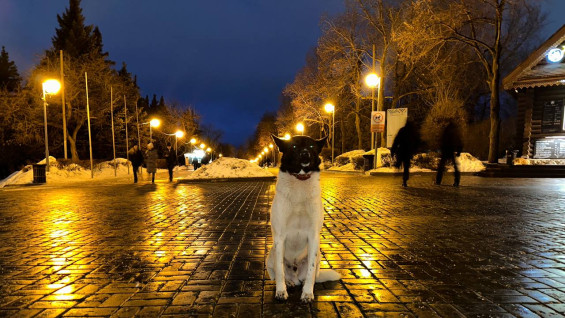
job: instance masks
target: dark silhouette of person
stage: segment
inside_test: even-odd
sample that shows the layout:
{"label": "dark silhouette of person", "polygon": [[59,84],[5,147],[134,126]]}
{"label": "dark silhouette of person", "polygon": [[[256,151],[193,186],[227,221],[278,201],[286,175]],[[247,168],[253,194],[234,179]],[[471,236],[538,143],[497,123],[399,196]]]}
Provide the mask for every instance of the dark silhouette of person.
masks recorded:
{"label": "dark silhouette of person", "polygon": [[461,134],[459,129],[456,124],[451,120],[444,130],[441,136],[441,143],[440,147],[441,153],[441,158],[438,167],[435,184],[440,185],[442,181],[443,174],[445,169],[445,166],[448,160],[452,162],[454,167],[454,182],[453,186],[457,187],[460,183],[460,173],[456,161],[455,156],[459,157],[463,148],[463,144]]}
{"label": "dark silhouette of person", "polygon": [[134,145],[130,150],[129,153],[129,157],[132,164],[134,179],[134,183],[137,183],[138,179],[138,171],[143,162],[143,154],[139,148],[138,145]]}
{"label": "dark silhouette of person", "polygon": [[409,178],[409,172],[411,164],[411,160],[419,146],[420,142],[420,138],[416,126],[412,121],[408,121],[398,132],[394,140],[391,150],[391,154],[395,159],[395,166],[398,170],[402,164],[403,168],[403,181],[402,186],[407,187],[407,182]]}
{"label": "dark silhouette of person", "polygon": [[165,156],[167,167],[169,174],[169,181],[172,182],[173,178],[173,170],[177,163],[176,160],[176,156],[175,152],[170,143],[167,143],[167,149],[165,152]]}

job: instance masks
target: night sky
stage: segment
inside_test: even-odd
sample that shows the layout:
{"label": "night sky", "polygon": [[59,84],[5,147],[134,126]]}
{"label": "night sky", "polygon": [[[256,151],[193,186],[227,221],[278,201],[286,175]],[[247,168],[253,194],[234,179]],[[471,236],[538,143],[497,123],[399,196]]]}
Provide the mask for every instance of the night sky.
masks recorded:
{"label": "night sky", "polygon": [[[296,72],[304,63],[306,52],[315,45],[320,34],[320,19],[322,15],[339,13],[344,9],[343,0],[236,0],[192,1],[170,0],[164,1],[142,0],[133,1],[83,0],[82,5],[87,24],[97,25],[101,29],[105,49],[119,66],[123,60],[128,64],[128,70],[136,75],[143,95],[163,95],[165,99],[193,105],[202,116],[204,124],[211,124],[224,132],[223,141],[239,146],[252,134],[262,114],[267,111],[275,111],[279,104],[279,96],[286,83],[291,82]],[[57,25],[56,14],[63,14],[69,0],[0,0],[0,46],[4,45],[10,56],[16,63],[21,74],[25,76],[29,70],[39,59],[39,55],[51,46],[51,38]],[[546,28],[547,38],[564,23],[565,0],[548,0],[549,21]]]}

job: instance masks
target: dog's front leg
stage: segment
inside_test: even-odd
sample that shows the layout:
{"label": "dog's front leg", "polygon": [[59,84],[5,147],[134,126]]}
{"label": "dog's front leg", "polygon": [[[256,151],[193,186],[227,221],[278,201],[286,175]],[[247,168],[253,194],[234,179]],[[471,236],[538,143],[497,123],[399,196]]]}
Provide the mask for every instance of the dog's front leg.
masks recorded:
{"label": "dog's front leg", "polygon": [[301,299],[304,302],[311,302],[314,298],[313,289],[316,275],[319,264],[319,256],[320,234],[318,231],[314,231],[315,233],[310,234],[308,237],[308,247],[307,270],[306,277],[303,288]]}
{"label": "dog's front leg", "polygon": [[273,247],[275,259],[275,263],[274,265],[275,271],[276,291],[275,298],[281,300],[285,300],[288,298],[288,294],[286,288],[284,268],[284,254],[285,236],[279,235],[274,238],[274,245]]}

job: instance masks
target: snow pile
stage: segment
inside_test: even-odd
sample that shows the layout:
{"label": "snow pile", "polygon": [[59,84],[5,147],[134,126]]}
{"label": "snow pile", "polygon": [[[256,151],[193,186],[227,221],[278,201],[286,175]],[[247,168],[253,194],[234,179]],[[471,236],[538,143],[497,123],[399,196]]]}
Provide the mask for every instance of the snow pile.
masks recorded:
{"label": "snow pile", "polygon": [[354,150],[352,151],[346,152],[336,157],[334,162],[335,162],[334,166],[327,170],[342,171],[349,171],[362,170],[364,160],[363,155],[365,154],[365,150]]}
{"label": "snow pile", "polygon": [[245,178],[268,177],[273,177],[273,174],[266,170],[261,168],[257,165],[246,160],[226,157],[222,157],[209,164],[203,166],[187,177],[187,179],[205,179],[228,178]]}
{"label": "snow pile", "polygon": [[[47,184],[59,184],[73,182],[92,180],[90,169],[86,169],[79,165],[73,163],[66,165],[61,164],[54,157],[50,156],[49,163],[49,170],[46,174]],[[94,165],[94,179],[115,178],[114,167],[116,167],[116,176],[120,177],[124,177],[128,176],[128,161],[122,157],[115,160],[109,161]],[[33,169],[32,165],[27,165],[22,170],[13,173],[5,179],[0,181],[0,188],[9,185],[33,184]],[[46,160],[44,159],[37,164],[45,164]],[[131,169],[131,164],[129,167],[131,177]]]}
{"label": "snow pile", "polygon": [[480,160],[468,153],[461,153],[461,155],[457,158],[459,170],[462,172],[479,172],[485,170],[486,168],[482,162]]}

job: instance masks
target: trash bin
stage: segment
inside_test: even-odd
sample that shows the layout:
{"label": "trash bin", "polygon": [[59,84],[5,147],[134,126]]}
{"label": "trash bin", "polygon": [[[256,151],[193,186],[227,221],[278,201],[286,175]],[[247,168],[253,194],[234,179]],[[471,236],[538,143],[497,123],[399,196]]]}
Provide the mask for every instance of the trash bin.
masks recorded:
{"label": "trash bin", "polygon": [[33,164],[33,183],[46,183],[46,164]]}
{"label": "trash bin", "polygon": [[373,169],[374,165],[374,156],[373,154],[369,154],[367,155],[363,155],[364,161],[363,169],[365,171]]}
{"label": "trash bin", "polygon": [[506,157],[507,165],[511,165],[510,166],[514,164],[514,159],[516,159],[517,158],[518,150],[512,150],[508,149],[510,150],[506,150]]}

